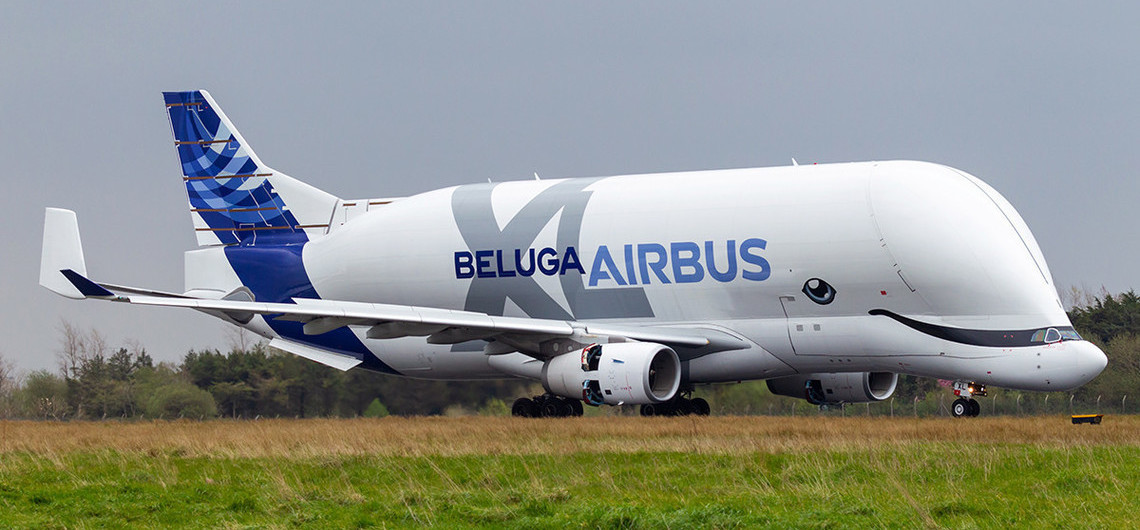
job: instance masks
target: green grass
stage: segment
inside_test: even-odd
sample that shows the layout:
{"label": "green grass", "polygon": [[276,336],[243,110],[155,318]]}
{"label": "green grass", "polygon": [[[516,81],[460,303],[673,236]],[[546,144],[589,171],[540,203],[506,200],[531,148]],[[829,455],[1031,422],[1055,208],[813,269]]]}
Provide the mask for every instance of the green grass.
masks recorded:
{"label": "green grass", "polygon": [[0,527],[201,527],[397,527],[408,526],[540,528],[714,528],[1021,527],[1115,527],[1134,519],[1140,500],[1140,448],[1133,446],[1042,446],[1033,444],[913,442],[872,448],[718,454],[667,452],[430,456],[226,457],[187,456],[179,451],[121,452],[108,449],[62,453],[11,452],[0,455]]}

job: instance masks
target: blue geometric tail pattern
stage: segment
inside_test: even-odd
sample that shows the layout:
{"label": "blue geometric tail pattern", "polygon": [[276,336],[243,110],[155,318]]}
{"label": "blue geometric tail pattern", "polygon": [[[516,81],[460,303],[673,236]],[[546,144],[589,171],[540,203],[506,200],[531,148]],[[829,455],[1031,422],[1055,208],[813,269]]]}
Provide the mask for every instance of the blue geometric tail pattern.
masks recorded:
{"label": "blue geometric tail pattern", "polygon": [[304,231],[271,184],[272,169],[262,164],[207,92],[195,91],[163,93],[183,173],[191,210],[202,221],[194,220],[200,245],[252,244],[256,238],[266,236],[288,236],[295,241],[307,241]]}

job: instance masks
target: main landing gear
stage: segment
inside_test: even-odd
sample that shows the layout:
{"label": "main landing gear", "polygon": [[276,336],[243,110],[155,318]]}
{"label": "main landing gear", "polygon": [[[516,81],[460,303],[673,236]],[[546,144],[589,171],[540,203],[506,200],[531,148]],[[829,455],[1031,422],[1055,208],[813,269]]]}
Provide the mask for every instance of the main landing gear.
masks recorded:
{"label": "main landing gear", "polygon": [[[577,417],[583,415],[583,404],[581,400],[566,398],[549,394],[528,398],[519,398],[512,404],[511,416],[532,418],[545,417]],[[682,416],[693,415],[706,416],[710,414],[710,406],[704,398],[697,398],[691,399],[680,395],[672,400],[664,403],[641,405],[639,413],[643,416]]]}
{"label": "main landing gear", "polygon": [[984,385],[979,383],[956,381],[953,386],[954,394],[960,397],[951,404],[951,412],[954,418],[969,417],[977,417],[980,413],[980,404],[972,396],[987,396],[986,390]]}
{"label": "main landing gear", "polygon": [[519,417],[574,417],[583,415],[583,406],[581,400],[565,398],[549,394],[545,394],[531,398],[520,398],[515,401],[512,407],[512,416]]}
{"label": "main landing gear", "polygon": [[710,414],[710,407],[708,403],[705,399],[701,398],[690,399],[679,395],[670,401],[662,403],[641,405],[639,413],[643,416],[685,416],[695,414],[701,416],[706,416]]}

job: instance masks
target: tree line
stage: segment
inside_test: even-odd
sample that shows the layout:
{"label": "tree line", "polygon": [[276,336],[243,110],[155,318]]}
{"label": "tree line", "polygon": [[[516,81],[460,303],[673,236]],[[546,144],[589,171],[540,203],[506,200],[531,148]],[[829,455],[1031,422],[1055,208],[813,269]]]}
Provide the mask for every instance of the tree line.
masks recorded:
{"label": "tree line", "polygon": [[[189,351],[179,363],[155,362],[141,345],[133,343],[114,348],[96,330],[84,331],[63,322],[58,371],[39,370],[19,377],[10,362],[0,359],[0,417],[30,419],[192,418],[327,417],[464,414],[507,414],[512,399],[543,392],[539,384],[515,380],[458,382],[416,380],[359,370],[344,372],[292,355],[271,350],[263,343],[237,343],[226,354],[216,350]],[[1110,361],[1105,371],[1095,380],[1071,393],[1038,393],[991,389],[991,396],[979,400],[986,414],[1024,414],[1074,412],[1140,412],[1140,296],[1131,290],[1118,295],[1084,296],[1083,302],[1068,313],[1080,335],[1102,347]],[[771,395],[762,381],[737,384],[699,386],[693,394],[710,400],[715,414],[819,414],[819,410],[804,401]],[[828,414],[917,415],[924,416],[945,414],[953,397],[946,383],[932,379],[902,376],[894,397],[886,402],[835,409]],[[601,408],[591,414],[636,414],[636,407]]]}
{"label": "tree line", "polygon": [[194,418],[329,417],[462,414],[469,413],[502,413],[508,410],[505,401],[527,392],[528,383],[515,380],[467,382],[420,381],[361,370],[343,372],[296,356],[269,349],[264,342],[233,347],[227,354],[216,350],[189,351],[179,363],[157,362],[137,343],[113,349],[97,330],[82,331],[66,323],[61,325],[60,369],[56,372],[39,370],[17,379],[10,363],[0,361],[0,417],[30,419]]}

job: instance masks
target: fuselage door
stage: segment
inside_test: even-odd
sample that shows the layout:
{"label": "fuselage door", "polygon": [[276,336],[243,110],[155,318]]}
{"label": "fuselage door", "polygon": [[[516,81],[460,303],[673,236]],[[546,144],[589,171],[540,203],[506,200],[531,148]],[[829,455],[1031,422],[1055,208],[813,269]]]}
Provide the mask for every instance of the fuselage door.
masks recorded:
{"label": "fuselage door", "polygon": [[852,353],[851,346],[856,346],[859,341],[854,337],[850,337],[850,330],[843,329],[846,324],[842,319],[822,317],[810,314],[809,310],[817,305],[801,294],[780,296],[780,300],[787,322],[788,335],[794,352],[797,356],[816,355],[838,356]]}

